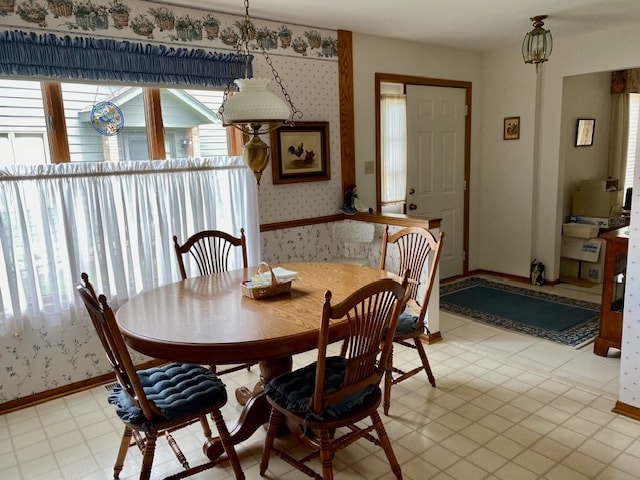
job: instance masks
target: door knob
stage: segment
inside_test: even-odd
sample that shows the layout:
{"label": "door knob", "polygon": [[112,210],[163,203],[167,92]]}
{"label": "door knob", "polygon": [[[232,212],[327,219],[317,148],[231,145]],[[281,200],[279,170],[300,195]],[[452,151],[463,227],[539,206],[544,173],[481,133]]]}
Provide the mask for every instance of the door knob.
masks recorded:
{"label": "door knob", "polygon": [[409,210],[415,210],[419,207],[415,204],[411,203],[409,206]]}
{"label": "door knob", "polygon": [[415,189],[414,188],[410,188],[408,192],[411,195],[415,193]]}

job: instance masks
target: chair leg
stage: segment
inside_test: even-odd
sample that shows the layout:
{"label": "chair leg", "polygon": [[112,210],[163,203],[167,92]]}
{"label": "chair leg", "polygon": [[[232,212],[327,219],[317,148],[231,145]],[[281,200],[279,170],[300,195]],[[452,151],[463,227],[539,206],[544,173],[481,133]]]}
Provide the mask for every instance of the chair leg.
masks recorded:
{"label": "chair leg", "polygon": [[272,408],[268,427],[263,448],[263,455],[260,464],[260,475],[264,476],[269,464],[269,461],[274,442],[275,437],[280,427],[280,424],[283,418],[282,414],[274,408]]}
{"label": "chair leg", "polygon": [[423,367],[428,377],[430,383],[432,387],[436,387],[435,378],[433,374],[422,342],[419,337],[414,338],[415,345],[421,359]]}
{"label": "chair leg", "polygon": [[129,427],[125,426],[117,456],[116,462],[114,466],[114,479],[120,478],[118,477],[123,468],[124,462],[130,446],[132,438],[132,431]]}
{"label": "chair leg", "polygon": [[322,468],[322,476],[323,480],[333,480],[333,472],[332,461],[334,453],[329,447],[331,440],[331,432],[327,430],[323,430],[319,432],[320,448],[320,461]]}
{"label": "chair leg", "polygon": [[390,441],[380,417],[378,413],[374,412],[370,417],[377,434],[380,444],[384,451],[390,464],[393,473],[398,480],[402,480],[402,475],[400,466],[395,455]]}
{"label": "chair leg", "polygon": [[151,475],[153,460],[155,452],[157,436],[157,432],[153,431],[150,431],[146,433],[144,450],[143,451],[142,465],[139,480],[149,480]]}
{"label": "chair leg", "polygon": [[392,374],[393,372],[393,347],[392,345],[389,357],[384,376],[384,390],[383,409],[385,416],[388,416],[390,405],[391,390],[393,378]]}
{"label": "chair leg", "polygon": [[[212,438],[212,433],[209,422],[206,417],[207,416],[202,416],[199,418],[202,430],[204,435],[207,440],[211,440]],[[212,418],[215,422],[215,420],[212,414]]]}
{"label": "chair leg", "polygon": [[221,414],[219,410],[211,413],[212,417],[213,418],[224,449],[232,467],[236,480],[244,480],[245,476],[241,467],[237,453],[231,439],[229,432]]}

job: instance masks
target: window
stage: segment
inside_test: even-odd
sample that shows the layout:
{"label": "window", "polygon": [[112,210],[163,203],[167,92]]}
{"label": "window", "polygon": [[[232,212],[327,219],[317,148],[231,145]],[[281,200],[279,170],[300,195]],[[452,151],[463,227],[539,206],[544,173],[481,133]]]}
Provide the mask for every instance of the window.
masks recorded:
{"label": "window", "polygon": [[[130,86],[67,82],[62,83],[19,80],[0,80],[0,167],[19,163],[28,165],[66,162],[119,161],[212,156],[229,154],[228,132],[217,118],[217,112],[223,98],[223,89],[144,88],[137,86]],[[104,136],[97,132],[92,123],[91,114],[94,105],[105,100],[114,104],[123,112],[124,126],[118,135]],[[156,114],[147,114],[148,93],[156,95],[160,106]],[[160,138],[154,139],[147,132],[161,132]]]}
{"label": "window", "polygon": [[30,132],[10,131],[8,132],[0,132],[0,167],[22,164],[31,165],[45,164],[50,163],[45,132]]}
{"label": "window", "polygon": [[381,201],[383,211],[391,213],[404,213],[404,207],[406,192],[407,158],[406,149],[407,142],[406,97],[403,93],[403,84],[382,83],[381,84],[380,113],[381,162],[382,196]]}
{"label": "window", "polygon": [[49,152],[47,145],[47,137],[44,106],[39,82],[12,80],[0,80],[0,167],[5,167],[17,164],[24,164],[31,165],[50,163]]}
{"label": "window", "polygon": [[[221,89],[150,88],[69,82],[59,83],[0,79],[0,167],[9,167],[0,177],[0,335],[20,334],[25,327],[37,325],[63,325],[74,319],[76,298],[73,288],[83,270],[87,272],[98,290],[108,295],[114,307],[139,292],[180,278],[170,241],[173,234],[183,239],[200,230],[219,229],[238,235],[241,227],[245,229],[249,243],[248,254],[253,265],[259,258],[259,229],[253,176],[239,157],[228,157],[228,142],[240,134],[228,132],[215,117],[224,94]],[[91,109],[100,101],[112,102],[123,112],[124,124],[118,135],[102,136],[91,123]],[[137,162],[153,158],[163,162]],[[23,167],[37,164],[38,170]]]}

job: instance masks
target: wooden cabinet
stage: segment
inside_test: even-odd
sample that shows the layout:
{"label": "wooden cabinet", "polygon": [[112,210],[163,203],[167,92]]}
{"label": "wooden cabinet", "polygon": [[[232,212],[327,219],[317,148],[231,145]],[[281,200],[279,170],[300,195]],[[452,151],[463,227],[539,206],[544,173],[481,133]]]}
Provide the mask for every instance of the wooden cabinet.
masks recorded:
{"label": "wooden cabinet", "polygon": [[628,226],[602,234],[601,236],[606,242],[606,248],[603,278],[603,284],[599,334],[594,343],[594,354],[606,357],[610,348],[621,349],[621,343],[624,297],[626,278],[627,253],[628,247]]}

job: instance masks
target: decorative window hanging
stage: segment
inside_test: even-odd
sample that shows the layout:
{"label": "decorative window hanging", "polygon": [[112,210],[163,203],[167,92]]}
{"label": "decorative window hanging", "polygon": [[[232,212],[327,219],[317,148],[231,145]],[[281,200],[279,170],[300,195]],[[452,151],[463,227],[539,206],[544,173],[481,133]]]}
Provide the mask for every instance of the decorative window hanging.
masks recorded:
{"label": "decorative window hanging", "polygon": [[91,112],[91,123],[94,129],[100,134],[106,136],[113,136],[118,134],[122,129],[124,125],[124,117],[120,108],[112,102],[106,101],[101,101],[94,105]]}

